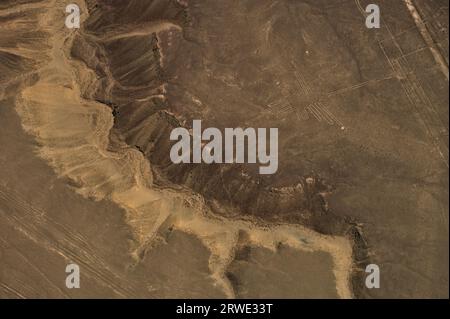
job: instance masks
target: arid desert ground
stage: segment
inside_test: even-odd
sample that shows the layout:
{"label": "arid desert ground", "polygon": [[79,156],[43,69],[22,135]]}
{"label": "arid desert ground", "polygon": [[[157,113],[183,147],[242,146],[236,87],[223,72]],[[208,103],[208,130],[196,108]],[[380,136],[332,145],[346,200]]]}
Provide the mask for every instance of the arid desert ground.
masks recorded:
{"label": "arid desert ground", "polygon": [[[79,0],[0,0],[0,298],[449,298],[448,51],[448,0]],[[179,127],[189,129],[197,118],[208,128],[279,128],[277,173],[263,176],[253,163],[175,164],[170,157],[172,129]],[[70,289],[66,286],[66,265],[75,263],[80,266],[80,288]],[[372,3],[380,6],[380,28],[367,28],[365,8]],[[72,3],[80,7],[80,28],[68,28],[66,6]],[[380,288],[368,289],[366,266],[372,264],[380,268]]]}

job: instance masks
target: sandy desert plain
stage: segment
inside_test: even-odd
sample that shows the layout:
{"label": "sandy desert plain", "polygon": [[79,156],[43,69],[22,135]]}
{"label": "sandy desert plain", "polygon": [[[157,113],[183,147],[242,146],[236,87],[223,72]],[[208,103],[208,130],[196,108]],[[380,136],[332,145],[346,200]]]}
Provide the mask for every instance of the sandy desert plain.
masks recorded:
{"label": "sandy desert plain", "polygon": [[[0,0],[0,298],[448,298],[449,263],[448,142],[448,0],[149,0]],[[278,171],[269,175],[259,175],[258,164],[174,164],[170,159],[170,132],[177,127],[190,128],[196,118],[207,128],[279,128]],[[380,29],[367,29],[365,7],[375,2],[381,9]],[[80,289],[66,288],[66,265],[73,263],[80,265]],[[72,2],[80,8],[81,28],[66,28],[66,6]],[[368,264],[379,265],[380,288],[368,289],[365,284]]]}

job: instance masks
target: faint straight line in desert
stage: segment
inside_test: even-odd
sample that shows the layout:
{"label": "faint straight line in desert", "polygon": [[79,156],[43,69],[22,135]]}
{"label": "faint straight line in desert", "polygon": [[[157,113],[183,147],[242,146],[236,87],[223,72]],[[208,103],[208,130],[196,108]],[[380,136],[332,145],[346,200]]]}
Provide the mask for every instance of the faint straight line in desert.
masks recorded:
{"label": "faint straight line in desert", "polygon": [[19,292],[13,288],[3,283],[0,283],[0,287],[2,287],[4,291],[6,291],[21,299],[26,299],[26,297],[24,296]]}
{"label": "faint straight line in desert", "polygon": [[343,93],[344,93],[358,89],[366,86],[371,84],[380,82],[394,78],[394,75],[390,75],[383,78],[378,79],[374,79],[358,83],[344,88],[338,89],[334,91],[329,92],[326,96],[329,97]]}
{"label": "faint straight line in desert", "polygon": [[444,58],[437,47],[436,48],[435,42],[430,34],[428,29],[416,7],[412,0],[404,0],[404,1],[417,27],[425,42],[429,47],[436,62],[440,69],[444,75],[447,81],[449,81],[449,71],[448,66]]}
{"label": "faint straight line in desert", "polygon": [[[420,83],[416,83],[418,82],[417,78],[413,79],[410,78],[409,74],[414,72],[409,70],[408,59],[404,58],[405,54],[390,29],[388,24],[385,21],[383,24],[389,35],[390,41],[391,39],[400,53],[400,58],[391,60],[385,50],[382,41],[378,41],[381,50],[395,74],[399,77],[399,81],[411,105],[415,111],[420,121],[424,126],[435,148],[447,167],[449,166],[448,159],[448,147],[444,144],[445,152],[441,148],[439,136],[436,136],[431,127],[434,123],[429,123],[429,105],[427,105],[427,99],[429,102],[429,98]],[[400,61],[402,59],[409,72],[406,72]],[[425,114],[421,109],[422,103],[425,108]],[[359,5],[359,0],[354,1]],[[418,91],[417,90],[421,91],[422,97]],[[424,116],[428,117],[425,120]]]}
{"label": "faint straight line in desert", "polygon": [[[38,267],[26,256],[18,249],[16,247],[15,251],[17,255],[18,255],[27,263],[38,273],[49,283],[51,287],[53,287],[63,296],[67,298],[70,298],[60,287],[50,280],[46,274]],[[0,243],[2,240],[5,244],[9,244],[5,240],[0,237]]]}
{"label": "faint straight line in desert", "polygon": [[323,120],[322,116],[321,116],[319,111],[315,109],[313,104],[312,104],[307,107],[307,108],[318,121],[321,122]]}

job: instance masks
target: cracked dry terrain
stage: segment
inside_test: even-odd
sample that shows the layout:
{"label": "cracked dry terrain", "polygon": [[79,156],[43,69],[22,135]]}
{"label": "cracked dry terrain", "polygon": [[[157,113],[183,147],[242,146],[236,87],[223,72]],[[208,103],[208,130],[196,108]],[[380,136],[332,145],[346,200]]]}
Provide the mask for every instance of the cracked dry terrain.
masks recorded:
{"label": "cracked dry terrain", "polygon": [[[82,28],[70,30],[65,27],[65,0],[1,0],[0,13],[0,298],[52,297],[169,298],[413,298],[448,297],[448,1],[438,0],[378,0],[382,14],[381,29],[366,29],[364,9],[369,0],[245,0],[241,1],[171,0],[79,0]],[[171,129],[181,126],[189,128],[193,119],[201,119],[203,127],[279,127],[279,169],[275,175],[259,175],[257,166],[249,164],[172,164],[169,157]],[[73,261],[81,267],[81,289],[65,288],[65,266]],[[381,289],[365,289],[365,265],[375,263],[381,269]]]}

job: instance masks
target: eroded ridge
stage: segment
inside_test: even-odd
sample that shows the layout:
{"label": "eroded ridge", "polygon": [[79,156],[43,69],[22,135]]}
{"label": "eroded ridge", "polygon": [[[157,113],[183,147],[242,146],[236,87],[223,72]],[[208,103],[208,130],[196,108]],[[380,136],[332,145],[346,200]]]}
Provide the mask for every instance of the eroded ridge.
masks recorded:
{"label": "eroded ridge", "polygon": [[[112,88],[112,83],[102,83],[88,64],[70,59],[71,50],[78,31],[69,31],[59,22],[64,20],[64,5],[59,1],[52,1],[40,15],[39,28],[48,32],[48,62],[37,70],[38,80],[32,85],[24,89],[17,104],[17,110],[21,117],[26,131],[34,135],[39,143],[39,155],[48,161],[59,175],[70,179],[78,193],[96,200],[110,199],[126,209],[128,222],[135,234],[136,244],[132,252],[138,263],[147,250],[151,248],[159,233],[173,227],[194,235],[201,239],[211,252],[209,263],[211,273],[229,297],[234,297],[235,293],[225,275],[226,269],[233,257],[236,245],[242,235],[252,244],[275,250],[280,243],[305,251],[323,251],[332,254],[338,294],[343,298],[352,298],[349,278],[352,267],[352,247],[348,238],[336,236],[325,236],[301,226],[285,224],[269,224],[251,219],[231,219],[213,214],[202,197],[184,188],[163,188],[154,184],[150,164],[139,150],[131,148],[112,132],[114,121],[113,114],[108,106],[90,99],[97,90],[104,90],[107,96]],[[165,30],[167,21],[150,25],[146,31],[158,34],[159,30]],[[126,29],[127,34],[114,34],[115,39],[135,35],[135,31]],[[83,12],[89,12],[86,4],[80,2]],[[154,91],[156,95],[164,92]]]}

